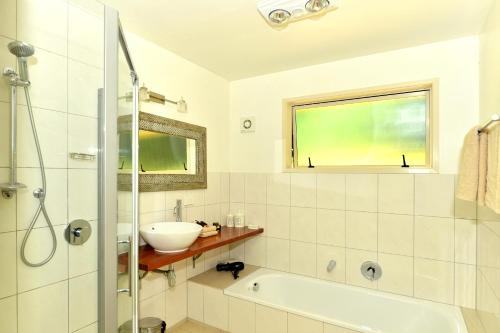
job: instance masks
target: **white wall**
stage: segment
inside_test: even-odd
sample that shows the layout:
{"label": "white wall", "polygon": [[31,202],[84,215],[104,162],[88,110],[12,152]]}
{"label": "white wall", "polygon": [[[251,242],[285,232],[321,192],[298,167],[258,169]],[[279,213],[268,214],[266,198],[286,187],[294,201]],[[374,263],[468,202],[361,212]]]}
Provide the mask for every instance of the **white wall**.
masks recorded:
{"label": "white wall", "polygon": [[[288,98],[414,81],[439,78],[439,172],[444,173],[455,173],[463,136],[469,128],[478,122],[478,37],[468,37],[460,39],[328,63],[231,82],[230,104],[231,112],[231,172],[274,172],[282,170],[282,100]],[[256,116],[257,129],[254,134],[241,134],[239,130],[239,119],[243,116]]]}
{"label": "white wall", "polygon": [[150,90],[165,95],[168,99],[177,100],[182,96],[188,103],[188,112],[184,114],[177,112],[174,105],[163,105],[152,103],[143,103],[143,111],[207,127],[208,163],[208,171],[213,172],[229,171],[229,161],[228,148],[229,134],[227,130],[229,123],[229,82],[209,71],[182,58],[132,33],[127,33],[127,40],[135,66],[139,76],[141,84],[145,84]]}

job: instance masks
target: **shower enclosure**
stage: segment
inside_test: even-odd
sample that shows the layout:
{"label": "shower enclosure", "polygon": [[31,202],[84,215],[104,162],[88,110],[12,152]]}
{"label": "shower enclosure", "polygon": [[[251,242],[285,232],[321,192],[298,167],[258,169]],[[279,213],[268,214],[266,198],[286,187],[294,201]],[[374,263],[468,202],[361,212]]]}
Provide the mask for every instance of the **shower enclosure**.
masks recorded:
{"label": "shower enclosure", "polygon": [[[128,49],[117,11],[93,0],[54,0],[40,1],[8,0],[0,5],[0,12],[11,13],[13,18],[0,24],[0,69],[5,72],[0,81],[0,185],[2,191],[0,205],[0,332],[25,333],[41,332],[74,333],[119,332],[119,327],[128,321],[134,332],[138,332],[138,146],[138,76]],[[133,135],[128,147],[123,147],[132,158],[131,191],[118,191],[117,176],[119,169],[118,118],[124,115],[132,116],[132,123],[128,129]],[[120,254],[128,253],[129,262],[119,260]]]}

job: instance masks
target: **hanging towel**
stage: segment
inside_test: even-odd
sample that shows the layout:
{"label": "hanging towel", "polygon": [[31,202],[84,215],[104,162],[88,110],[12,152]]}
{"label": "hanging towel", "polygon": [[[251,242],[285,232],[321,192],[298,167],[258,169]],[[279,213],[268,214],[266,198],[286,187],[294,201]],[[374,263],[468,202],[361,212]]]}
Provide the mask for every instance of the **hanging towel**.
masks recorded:
{"label": "hanging towel", "polygon": [[479,136],[479,161],[478,182],[478,186],[477,203],[482,206],[485,206],[486,184],[487,182],[487,178],[488,144],[488,133],[481,133]]}
{"label": "hanging towel", "polygon": [[500,126],[495,126],[490,130],[488,132],[488,147],[487,168],[486,189],[485,202],[486,206],[490,208],[497,213],[500,213],[500,174],[499,170],[500,164],[499,165],[500,131]]}
{"label": "hanging towel", "polygon": [[459,170],[458,184],[456,197],[462,200],[475,202],[478,197],[479,176],[480,154],[480,137],[478,134],[479,127],[474,127],[466,134],[463,145]]}

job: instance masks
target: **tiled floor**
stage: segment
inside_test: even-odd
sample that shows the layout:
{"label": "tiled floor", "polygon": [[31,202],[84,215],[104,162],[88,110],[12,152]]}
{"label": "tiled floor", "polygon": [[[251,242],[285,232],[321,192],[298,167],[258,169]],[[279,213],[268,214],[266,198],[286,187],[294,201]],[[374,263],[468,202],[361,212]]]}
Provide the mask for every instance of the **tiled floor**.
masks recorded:
{"label": "tiled floor", "polygon": [[167,330],[167,332],[172,333],[227,333],[227,332],[208,326],[204,324],[189,320],[179,326],[175,327],[172,331]]}

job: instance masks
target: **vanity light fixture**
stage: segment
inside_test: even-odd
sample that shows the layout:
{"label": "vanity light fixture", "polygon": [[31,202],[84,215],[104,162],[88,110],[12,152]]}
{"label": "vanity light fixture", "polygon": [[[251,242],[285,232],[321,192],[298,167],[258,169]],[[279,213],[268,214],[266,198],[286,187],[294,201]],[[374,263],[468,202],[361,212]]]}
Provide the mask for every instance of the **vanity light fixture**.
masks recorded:
{"label": "vanity light fixture", "polygon": [[325,13],[328,11],[333,10],[338,8],[338,0],[261,0],[258,4],[258,9],[261,14],[266,20],[269,23],[273,26],[285,26],[286,24],[316,15]]}
{"label": "vanity light fixture", "polygon": [[154,92],[150,90],[144,85],[140,88],[139,95],[140,101],[153,102],[160,104],[168,103],[173,104],[177,106],[177,111],[180,113],[187,113],[187,103],[182,97],[177,101],[172,100],[168,99],[163,95]]}

